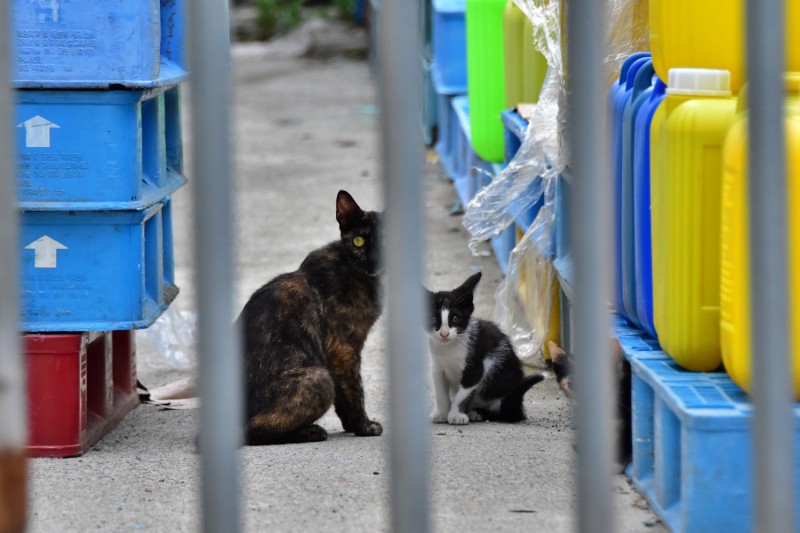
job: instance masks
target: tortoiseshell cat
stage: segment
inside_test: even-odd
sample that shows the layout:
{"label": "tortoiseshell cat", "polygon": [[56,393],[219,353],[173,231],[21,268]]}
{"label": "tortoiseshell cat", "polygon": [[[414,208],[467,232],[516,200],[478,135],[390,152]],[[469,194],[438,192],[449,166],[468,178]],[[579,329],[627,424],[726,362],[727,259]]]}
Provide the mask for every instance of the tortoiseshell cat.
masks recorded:
{"label": "tortoiseshell cat", "polygon": [[347,191],[339,191],[336,202],[336,216],[342,238],[310,253],[296,271],[280,275],[256,291],[245,306],[238,320],[244,336],[246,383],[246,445],[256,445],[324,441],[328,433],[315,423],[333,404],[345,431],[361,436],[379,436],[383,426],[367,417],[360,371],[361,352],[370,329],[381,313],[379,282],[380,213],[363,211]]}

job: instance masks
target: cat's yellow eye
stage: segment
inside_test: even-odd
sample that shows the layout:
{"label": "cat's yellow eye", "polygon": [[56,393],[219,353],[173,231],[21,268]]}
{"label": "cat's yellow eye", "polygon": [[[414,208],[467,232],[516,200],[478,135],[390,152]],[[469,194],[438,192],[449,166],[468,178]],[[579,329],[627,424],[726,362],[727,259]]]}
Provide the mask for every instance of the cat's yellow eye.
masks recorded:
{"label": "cat's yellow eye", "polygon": [[353,238],[353,245],[359,248],[363,247],[365,245],[365,241],[364,237],[360,236],[357,236]]}

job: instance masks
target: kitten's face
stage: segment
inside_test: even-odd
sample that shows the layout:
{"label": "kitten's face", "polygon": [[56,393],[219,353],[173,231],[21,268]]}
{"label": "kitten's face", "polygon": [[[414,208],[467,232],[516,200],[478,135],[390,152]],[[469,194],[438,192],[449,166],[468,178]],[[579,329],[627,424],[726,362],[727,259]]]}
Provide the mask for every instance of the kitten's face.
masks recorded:
{"label": "kitten's face", "polygon": [[337,197],[336,217],[340,227],[341,241],[353,260],[363,272],[375,277],[382,272],[381,257],[382,234],[381,229],[381,214],[373,211],[364,212],[346,191],[340,191]]}
{"label": "kitten's face", "polygon": [[442,291],[435,293],[428,291],[429,311],[427,331],[432,341],[446,344],[454,341],[464,334],[474,309],[473,298],[474,289],[481,277],[480,272],[470,277],[459,287],[451,291]]}

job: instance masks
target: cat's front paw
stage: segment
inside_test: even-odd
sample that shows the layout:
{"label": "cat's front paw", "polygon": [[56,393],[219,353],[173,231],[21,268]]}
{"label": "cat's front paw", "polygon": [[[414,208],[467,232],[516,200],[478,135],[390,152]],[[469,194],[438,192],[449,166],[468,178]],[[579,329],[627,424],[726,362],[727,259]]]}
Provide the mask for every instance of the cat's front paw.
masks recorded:
{"label": "cat's front paw", "polygon": [[383,431],[382,425],[376,421],[372,421],[368,420],[366,423],[355,429],[354,433],[358,436],[380,436]]}
{"label": "cat's front paw", "polygon": [[431,421],[436,424],[440,424],[447,423],[448,419],[448,416],[446,412],[433,411],[430,416]]}
{"label": "cat's front paw", "polygon": [[468,414],[469,421],[472,422],[479,422],[483,421],[483,416],[479,413],[476,411],[470,411]]}
{"label": "cat's front paw", "polygon": [[469,424],[469,418],[467,414],[458,412],[451,412],[448,416],[448,423],[452,425],[464,425]]}

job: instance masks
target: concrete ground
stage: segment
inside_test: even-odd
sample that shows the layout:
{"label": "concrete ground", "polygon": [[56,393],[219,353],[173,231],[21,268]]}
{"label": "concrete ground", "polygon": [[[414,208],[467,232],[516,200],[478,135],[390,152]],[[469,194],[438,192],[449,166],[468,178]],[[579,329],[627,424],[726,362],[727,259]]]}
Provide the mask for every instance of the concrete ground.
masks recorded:
{"label": "concrete ground", "polygon": [[[251,292],[278,273],[295,269],[309,251],[337,237],[334,209],[335,192],[344,187],[367,209],[381,206],[375,90],[366,62],[343,59],[320,61],[287,57],[268,57],[255,46],[236,50],[234,118],[237,216],[237,313]],[[440,532],[516,531],[566,532],[574,528],[574,485],[573,419],[569,405],[551,378],[536,387],[526,397],[528,421],[518,424],[477,423],[462,427],[431,425],[432,524]],[[30,531],[195,531],[199,529],[198,460],[193,447],[197,416],[196,411],[169,411],[141,405],[83,457],[60,460],[37,459],[30,462],[31,493]],[[368,414],[382,422],[386,432],[378,438],[357,438],[343,433],[337,418],[330,412],[320,422],[331,433],[327,443],[241,449],[242,518],[246,531],[387,531],[390,504],[388,495],[387,434],[393,430],[388,409],[383,320],[376,325],[362,356]],[[457,196],[435,163],[426,166],[424,182],[427,229],[427,281],[433,289],[453,288],[477,268],[485,273],[477,292],[477,316],[492,316],[494,290],[502,276],[493,257],[472,257],[459,218],[448,213]],[[175,195],[175,222],[177,276],[182,292],[175,304],[182,309],[194,308],[188,188]],[[620,531],[666,531],[623,476],[615,478],[614,499]],[[164,366],[158,355],[142,348],[139,354],[140,379],[151,388],[187,374]]]}

